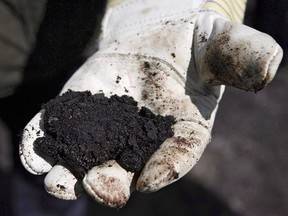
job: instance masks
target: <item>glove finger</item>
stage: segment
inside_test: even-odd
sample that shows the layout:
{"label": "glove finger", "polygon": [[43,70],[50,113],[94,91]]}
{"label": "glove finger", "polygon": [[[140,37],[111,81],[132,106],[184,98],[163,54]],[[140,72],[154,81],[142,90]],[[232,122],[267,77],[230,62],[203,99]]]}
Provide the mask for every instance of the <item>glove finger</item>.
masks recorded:
{"label": "glove finger", "polygon": [[60,163],[59,163],[54,166],[46,176],[44,180],[45,188],[48,193],[60,199],[69,200],[75,200],[80,197],[83,193],[84,189],[83,189],[81,181],[78,181],[72,173],[65,167]]}
{"label": "glove finger", "polygon": [[44,157],[37,154],[34,149],[34,142],[37,138],[45,136],[43,131],[42,128],[43,121],[42,120],[42,116],[44,113],[44,109],[37,114],[34,117],[26,126],[24,129],[21,142],[19,148],[19,152],[21,161],[26,170],[33,174],[39,175],[45,173],[49,172],[52,167],[53,164],[55,164],[55,161],[50,158],[44,158]]}
{"label": "glove finger", "polygon": [[210,139],[210,131],[205,128],[197,123],[193,122],[183,121],[184,122],[179,122],[174,125],[174,136],[166,140],[156,152],[154,153],[146,164],[139,177],[136,186],[136,190],[143,192],[153,192],[158,190],[176,181],[187,173],[196,163],[199,159],[203,152]]}
{"label": "glove finger", "polygon": [[85,176],[83,180],[83,185],[88,194],[93,198],[99,203],[103,204],[110,207],[119,208],[125,205],[129,198],[131,193],[131,184],[134,173],[128,172],[124,169],[115,161],[111,160],[99,166],[95,166],[90,170],[88,172]]}
{"label": "glove finger", "polygon": [[[206,44],[201,50],[204,54],[198,54],[199,60],[196,56],[196,61],[202,62],[201,66],[205,81],[209,85],[217,85],[222,84],[231,86],[250,91],[259,91],[272,81],[275,75],[283,56],[283,52],[281,48],[273,38],[267,35],[247,26],[238,24],[233,24],[222,19],[216,19],[213,25],[213,34]],[[202,35],[200,31],[198,35]]]}

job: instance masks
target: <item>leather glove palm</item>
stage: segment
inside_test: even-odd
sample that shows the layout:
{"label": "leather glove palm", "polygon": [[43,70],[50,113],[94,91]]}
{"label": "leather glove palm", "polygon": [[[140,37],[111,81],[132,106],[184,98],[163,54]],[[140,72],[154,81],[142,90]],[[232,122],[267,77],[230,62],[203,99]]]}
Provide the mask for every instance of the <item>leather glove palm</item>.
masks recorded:
{"label": "leather glove palm", "polygon": [[76,91],[83,91],[90,90],[93,94],[102,92],[108,97],[114,94],[131,96],[138,102],[139,106],[145,106],[157,114],[175,116],[176,122],[173,126],[174,136],[166,140],[150,159],[139,176],[129,172],[120,167],[115,161],[109,161],[93,168],[87,173],[82,182],[78,181],[64,165],[41,157],[34,152],[33,143],[36,138],[43,135],[41,117],[45,111],[40,112],[29,122],[24,131],[23,138],[20,148],[21,159],[26,169],[32,173],[39,174],[48,173],[45,179],[46,190],[57,197],[64,199],[75,199],[80,196],[83,191],[82,186],[96,201],[112,207],[123,206],[127,201],[136,184],[136,190],[143,192],[153,192],[177,180],[187,173],[199,159],[210,139],[213,124],[218,104],[224,91],[224,84],[247,90],[257,91],[261,89],[272,80],[282,57],[282,50],[271,37],[243,25],[230,22],[219,13],[201,8],[203,1],[154,1],[150,1],[128,1],[112,7],[106,11],[102,28],[103,32],[100,40],[99,49],[70,79],[63,88],[62,93],[70,89]]}

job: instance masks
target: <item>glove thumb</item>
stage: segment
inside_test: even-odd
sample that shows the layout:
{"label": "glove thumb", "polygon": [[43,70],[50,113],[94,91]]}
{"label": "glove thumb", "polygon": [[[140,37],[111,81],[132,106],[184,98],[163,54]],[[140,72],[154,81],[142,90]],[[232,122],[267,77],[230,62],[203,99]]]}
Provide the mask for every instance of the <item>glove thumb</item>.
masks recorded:
{"label": "glove thumb", "polygon": [[206,85],[211,86],[225,84],[223,85],[233,86],[244,90],[257,92],[271,82],[274,77],[283,56],[283,52],[281,48],[273,38],[266,34],[241,24],[233,23],[221,18],[217,18],[209,25],[213,25],[209,38],[205,38],[206,33],[200,27],[202,24],[195,30],[196,32],[194,40],[197,44],[195,48],[196,66],[202,76]]}

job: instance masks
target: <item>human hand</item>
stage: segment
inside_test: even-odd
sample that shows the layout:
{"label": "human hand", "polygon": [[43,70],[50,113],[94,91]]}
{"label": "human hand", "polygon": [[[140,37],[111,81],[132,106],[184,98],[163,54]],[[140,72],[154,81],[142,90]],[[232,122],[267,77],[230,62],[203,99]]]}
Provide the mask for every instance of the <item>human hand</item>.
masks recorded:
{"label": "human hand", "polygon": [[45,186],[47,191],[57,197],[64,199],[76,199],[85,191],[97,201],[112,207],[119,207],[125,204],[134,188],[141,192],[153,192],[174,182],[183,176],[195,165],[210,140],[211,132],[218,104],[224,91],[223,85],[227,85],[250,91],[256,91],[260,90],[273,79],[282,57],[282,51],[278,44],[270,37],[248,27],[230,22],[221,15],[213,11],[202,10],[202,1],[184,1],[180,4],[176,1],[150,1],[145,4],[139,1],[131,1],[112,7],[107,12],[103,22],[103,33],[100,43],[100,50],[91,57],[70,79],[63,88],[62,93],[70,89],[76,91],[83,91],[90,90],[93,94],[102,92],[108,97],[114,94],[132,96],[138,103],[139,107],[145,106],[157,114],[174,116],[176,121],[173,126],[174,136],[167,139],[149,160],[139,176],[125,170],[114,161],[109,161],[88,171],[81,183],[62,163],[41,157],[34,150],[34,144],[35,139],[44,135],[41,124],[44,110],[37,114],[28,124],[24,130],[22,142],[20,146],[20,157],[26,169],[34,174],[43,174],[49,172],[45,179]]}

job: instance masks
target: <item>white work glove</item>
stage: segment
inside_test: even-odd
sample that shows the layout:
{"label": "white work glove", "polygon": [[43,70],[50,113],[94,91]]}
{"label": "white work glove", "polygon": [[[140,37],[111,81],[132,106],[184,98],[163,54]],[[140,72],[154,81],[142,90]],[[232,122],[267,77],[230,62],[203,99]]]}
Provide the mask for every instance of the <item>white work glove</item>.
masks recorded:
{"label": "white work glove", "polygon": [[20,157],[26,169],[34,174],[41,174],[48,173],[45,179],[45,187],[48,192],[61,199],[76,199],[85,191],[97,201],[105,205],[113,207],[122,207],[127,201],[131,193],[135,188],[141,192],[153,192],[174,182],[186,174],[196,164],[210,140],[211,132],[217,108],[224,90],[223,84],[250,91],[258,91],[273,79],[282,57],[282,51],[278,44],[269,36],[246,26],[228,21],[225,17],[214,11],[201,9],[202,0],[191,0],[148,0],[144,1],[130,0],[112,7],[107,10],[103,21],[102,32],[98,51],[71,77],[64,87],[61,94],[70,89],[76,91],[90,91],[94,94],[103,92],[107,98],[114,94],[132,96],[138,103],[139,107],[144,106],[156,114],[175,116],[176,122],[173,126],[174,136],[167,139],[151,157],[142,171],[140,175],[128,172],[114,161],[109,161],[88,171],[83,180],[77,180],[71,172],[62,164],[41,157],[34,152],[33,143],[35,139],[45,135],[41,129],[43,110],[30,121],[24,130],[23,139],[20,145]]}

